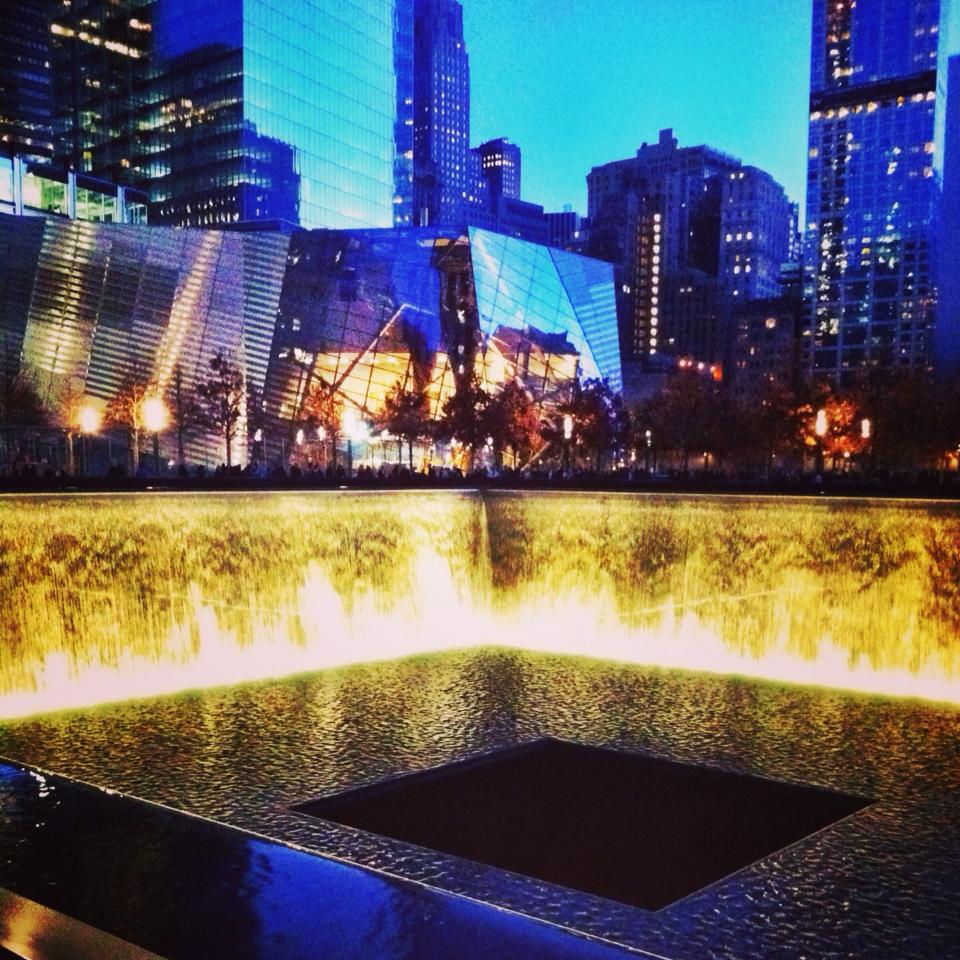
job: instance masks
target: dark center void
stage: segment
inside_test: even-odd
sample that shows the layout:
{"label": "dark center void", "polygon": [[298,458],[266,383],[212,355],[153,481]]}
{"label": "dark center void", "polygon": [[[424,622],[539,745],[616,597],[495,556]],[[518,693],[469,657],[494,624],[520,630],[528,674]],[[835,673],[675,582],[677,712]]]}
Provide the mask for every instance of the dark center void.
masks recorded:
{"label": "dark center void", "polygon": [[865,807],[870,801],[817,788],[795,785],[621,752],[547,739],[391,780],[300,805],[297,809],[307,814],[648,910],[660,909]]}

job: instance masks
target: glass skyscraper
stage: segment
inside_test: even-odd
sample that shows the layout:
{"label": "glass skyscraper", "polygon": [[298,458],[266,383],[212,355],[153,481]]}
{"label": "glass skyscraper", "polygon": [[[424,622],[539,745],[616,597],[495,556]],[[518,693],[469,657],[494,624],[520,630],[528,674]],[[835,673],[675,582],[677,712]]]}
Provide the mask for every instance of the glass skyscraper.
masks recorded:
{"label": "glass skyscraper", "polygon": [[941,31],[941,0],[814,0],[805,272],[806,325],[805,348],[808,368],[815,377],[847,384],[863,369],[924,368],[929,364],[936,306],[935,263],[932,236],[940,185],[937,129],[942,101],[937,92]]}
{"label": "glass skyscraper", "polygon": [[469,187],[470,99],[470,76],[469,59],[463,33],[463,10],[458,0],[415,0],[414,113],[414,192],[415,222],[421,226],[459,226],[464,220]]}
{"label": "glass skyscraper", "polygon": [[50,158],[53,152],[51,107],[50,35],[45,3],[36,0],[0,0],[0,22],[3,26],[3,39],[0,45],[0,152],[31,158]]}
{"label": "glass skyscraper", "polygon": [[204,0],[70,0],[57,12],[53,30],[58,49],[55,70],[63,156],[79,169],[137,184],[151,193],[153,222],[205,227],[245,220],[287,220],[308,227],[359,228],[408,223],[412,216],[413,0],[352,0],[348,5],[327,0]]}

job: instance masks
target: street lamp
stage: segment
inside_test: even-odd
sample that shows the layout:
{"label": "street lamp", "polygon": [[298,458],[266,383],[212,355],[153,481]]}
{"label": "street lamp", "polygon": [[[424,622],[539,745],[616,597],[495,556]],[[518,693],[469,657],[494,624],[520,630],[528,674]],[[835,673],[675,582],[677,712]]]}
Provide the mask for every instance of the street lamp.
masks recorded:
{"label": "street lamp", "polygon": [[570,446],[573,435],[574,425],[574,421],[572,415],[568,414],[564,416],[563,424],[564,446],[565,472],[569,473],[570,467]]}
{"label": "street lamp", "polygon": [[824,460],[823,439],[827,434],[829,427],[827,413],[825,409],[821,409],[817,412],[815,424],[815,431],[817,438],[817,473],[822,475],[824,464]]}
{"label": "street lamp", "polygon": [[363,442],[369,439],[370,433],[369,427],[362,421],[356,410],[347,409],[343,411],[342,422],[342,430],[347,439],[348,465],[348,477],[353,475],[353,442]]}
{"label": "street lamp", "polygon": [[[80,409],[78,415],[78,422],[81,434],[82,454],[82,468],[84,476],[88,474],[88,454],[87,437],[98,433],[101,427],[102,417],[99,409],[86,403]],[[72,436],[69,442],[72,450]]]}
{"label": "street lamp", "polygon": [[162,398],[155,396],[149,396],[143,402],[143,412],[144,424],[148,432],[153,433],[153,448],[155,476],[160,476],[159,434],[167,428],[169,421],[169,412]]}
{"label": "street lamp", "polygon": [[650,473],[652,448],[652,430],[648,429],[645,432],[646,460],[646,469],[648,474]]}

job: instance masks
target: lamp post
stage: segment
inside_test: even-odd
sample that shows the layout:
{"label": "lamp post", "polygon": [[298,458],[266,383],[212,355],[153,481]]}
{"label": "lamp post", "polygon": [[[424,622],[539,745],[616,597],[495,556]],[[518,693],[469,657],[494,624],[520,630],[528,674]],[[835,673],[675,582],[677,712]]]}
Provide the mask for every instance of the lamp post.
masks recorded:
{"label": "lamp post", "polygon": [[[88,447],[87,440],[88,436],[98,433],[100,429],[102,420],[100,411],[92,405],[86,404],[80,408],[78,420],[81,434],[82,466],[82,472],[83,476],[88,476]],[[72,435],[68,435],[71,448],[72,455]]]}
{"label": "lamp post", "polygon": [[574,427],[574,421],[572,415],[568,414],[564,416],[563,424],[564,442],[564,471],[567,475],[570,470],[570,448]]}
{"label": "lamp post", "polygon": [[863,439],[865,446],[870,446],[871,460],[872,460],[873,447],[871,442],[873,434],[873,426],[872,422],[868,417],[861,420],[861,438]]}
{"label": "lamp post", "polygon": [[652,443],[652,431],[648,428],[645,432],[646,462],[646,470],[649,475],[651,467]]}
{"label": "lamp post", "polygon": [[817,412],[815,424],[815,433],[817,437],[817,463],[816,468],[818,474],[822,474],[824,466],[824,455],[823,442],[824,438],[827,434],[829,426],[826,409],[821,409]]}
{"label": "lamp post", "polygon": [[342,430],[347,439],[348,467],[348,476],[353,477],[353,442],[363,442],[369,439],[370,433],[369,428],[361,419],[356,410],[349,409],[344,411],[342,419]]}
{"label": "lamp post", "polygon": [[320,445],[320,463],[325,469],[327,465],[327,450],[326,448],[327,432],[326,428],[322,425],[317,427],[316,432],[317,439]]}
{"label": "lamp post", "polygon": [[169,412],[161,397],[153,395],[143,399],[143,418],[145,427],[153,436],[154,477],[160,477],[159,435],[167,427],[169,420]]}

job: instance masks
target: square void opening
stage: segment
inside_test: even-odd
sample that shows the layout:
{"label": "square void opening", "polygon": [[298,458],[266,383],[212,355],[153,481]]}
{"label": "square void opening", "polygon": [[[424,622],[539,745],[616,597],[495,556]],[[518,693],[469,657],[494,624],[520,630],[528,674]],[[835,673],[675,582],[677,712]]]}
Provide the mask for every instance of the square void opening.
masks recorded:
{"label": "square void opening", "polygon": [[858,797],[611,750],[546,739],[302,804],[295,809],[313,816],[645,909],[660,909],[865,807],[870,801]]}

